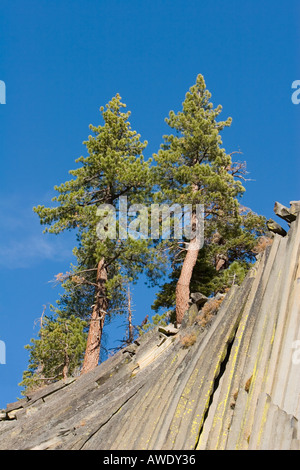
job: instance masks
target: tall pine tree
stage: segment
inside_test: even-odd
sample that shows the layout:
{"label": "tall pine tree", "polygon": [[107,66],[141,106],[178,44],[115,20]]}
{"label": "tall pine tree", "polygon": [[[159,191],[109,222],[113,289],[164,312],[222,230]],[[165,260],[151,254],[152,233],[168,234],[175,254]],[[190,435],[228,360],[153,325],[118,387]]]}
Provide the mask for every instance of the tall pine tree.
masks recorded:
{"label": "tall pine tree", "polygon": [[[124,286],[137,278],[138,274],[146,268],[151,269],[150,253],[148,239],[127,237],[123,227],[122,237],[119,237],[120,222],[118,215],[120,197],[126,198],[127,205],[145,203],[150,194],[151,186],[149,163],[144,160],[143,152],[148,142],[141,142],[139,134],[132,130],[128,119],[131,113],[123,109],[127,106],[121,102],[121,98],[118,94],[104,107],[100,108],[104,124],[97,126],[89,125],[93,133],[85,143],[89,156],[79,158],[75,161],[81,165],[70,173],[73,178],[54,188],[59,194],[52,200],[56,203],[54,207],[37,206],[34,210],[39,215],[41,224],[48,225],[47,231],[54,234],[73,229],[77,231],[78,244],[73,251],[77,259],[77,266],[72,268],[69,279],[75,285],[89,285],[94,293],[93,307],[89,323],[89,332],[82,370],[83,374],[98,365],[102,333],[106,316],[124,293]],[[101,223],[101,237],[99,233],[99,223]],[[110,211],[106,213],[106,206]],[[115,213],[110,210],[115,208]],[[102,209],[99,213],[99,205]]]}
{"label": "tall pine tree", "polygon": [[[210,93],[207,89],[203,76],[198,74],[196,82],[186,95],[180,112],[171,111],[166,121],[173,133],[164,136],[164,142],[154,158],[155,162],[156,182],[159,188],[156,197],[158,201],[170,204],[193,204],[191,225],[195,230],[200,222],[196,212],[196,205],[204,205],[204,226],[205,240],[202,248],[196,236],[186,241],[186,248],[179,251],[177,243],[170,243],[171,252],[176,259],[173,274],[173,282],[165,284],[155,306],[163,305],[163,301],[173,296],[175,282],[176,284],[176,320],[180,325],[188,306],[190,290],[194,269],[200,259],[202,263],[202,275],[211,281],[215,274],[229,266],[233,254],[238,255],[240,259],[246,256],[255,238],[254,232],[260,230],[263,220],[250,213],[242,214],[239,200],[245,190],[242,184],[244,166],[233,162],[231,157],[222,146],[221,131],[231,125],[231,117],[224,121],[217,120],[222,110],[221,106],[213,107]],[[255,223],[249,224],[251,217],[255,219]],[[166,301],[165,305],[170,307],[170,302]]]}

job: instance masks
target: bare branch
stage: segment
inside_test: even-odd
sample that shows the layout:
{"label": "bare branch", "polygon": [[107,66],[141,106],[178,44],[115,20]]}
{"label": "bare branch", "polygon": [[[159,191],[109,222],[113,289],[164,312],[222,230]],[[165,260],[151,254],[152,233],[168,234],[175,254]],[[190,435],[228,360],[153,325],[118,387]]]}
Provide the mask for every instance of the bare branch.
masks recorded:
{"label": "bare branch", "polygon": [[[253,181],[253,179],[245,178],[245,175],[249,173],[246,169],[246,162],[244,161],[245,162],[235,161],[237,162],[233,162],[224,169],[234,177],[241,179],[244,181]],[[231,155],[234,153],[242,153],[238,151],[236,152],[231,152],[233,153],[229,155]]]}

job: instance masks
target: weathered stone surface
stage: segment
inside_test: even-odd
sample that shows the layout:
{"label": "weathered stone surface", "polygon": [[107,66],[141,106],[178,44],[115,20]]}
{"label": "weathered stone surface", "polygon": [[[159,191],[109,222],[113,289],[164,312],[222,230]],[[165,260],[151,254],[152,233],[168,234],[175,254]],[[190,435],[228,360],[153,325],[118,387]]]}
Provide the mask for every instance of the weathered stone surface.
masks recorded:
{"label": "weathered stone surface", "polygon": [[282,227],[276,222],[272,219],[270,218],[267,222],[267,229],[276,234],[278,234],[284,237],[287,233],[283,227]]}
{"label": "weathered stone surface", "polygon": [[24,412],[23,408],[18,408],[20,409],[16,409],[9,411],[11,412],[7,412],[7,419],[11,420],[13,419],[17,419],[18,415],[20,416],[20,413],[24,413]]}
{"label": "weathered stone surface", "polygon": [[181,329],[183,329],[189,326],[192,326],[195,322],[195,320],[198,314],[198,308],[196,304],[192,304],[189,308],[184,317],[181,324]]}
{"label": "weathered stone surface", "polygon": [[179,328],[176,328],[174,325],[170,324],[166,326],[159,326],[158,331],[168,336],[171,335],[175,335],[179,332]]}
{"label": "weathered stone surface", "polygon": [[9,412],[13,410],[15,410],[21,408],[26,404],[28,400],[26,397],[15,402],[8,404],[7,403],[6,411]]}
{"label": "weathered stone surface", "polygon": [[278,202],[275,202],[274,209],[274,213],[281,218],[289,223],[293,222],[296,218],[296,214],[292,213],[289,209]]}
{"label": "weathered stone surface", "polygon": [[139,346],[135,343],[133,343],[129,345],[124,348],[123,352],[126,353],[130,353],[128,354],[133,355],[135,354],[138,347]]}
{"label": "weathered stone surface", "polygon": [[73,382],[76,378],[71,378],[64,380],[64,379],[49,385],[38,390],[34,392],[28,394],[22,406],[27,406],[32,405],[36,400],[37,402],[40,398],[44,398],[60,389],[61,389]]}
{"label": "weathered stone surface", "polygon": [[290,212],[293,214],[297,215],[300,211],[300,201],[290,201]]}
{"label": "weathered stone surface", "polygon": [[195,292],[197,293],[191,293],[190,295],[191,301],[197,305],[198,309],[202,307],[208,300],[208,297],[199,292]]}

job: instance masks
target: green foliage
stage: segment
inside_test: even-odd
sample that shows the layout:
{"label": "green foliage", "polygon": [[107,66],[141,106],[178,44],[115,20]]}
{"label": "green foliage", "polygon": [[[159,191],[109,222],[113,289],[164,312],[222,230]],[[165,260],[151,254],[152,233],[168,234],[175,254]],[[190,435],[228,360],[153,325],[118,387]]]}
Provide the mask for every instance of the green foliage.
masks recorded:
{"label": "green foliage", "polygon": [[225,289],[229,288],[234,284],[240,285],[243,281],[248,271],[249,267],[247,263],[242,261],[234,261],[229,267],[229,268],[223,271],[222,274],[222,288]]}
{"label": "green foliage", "polygon": [[217,119],[222,110],[221,105],[214,109],[210,101],[211,95],[206,87],[203,77],[199,75],[195,84],[186,95],[182,111],[176,114],[171,110],[166,121],[170,128],[174,130],[174,134],[164,135],[164,142],[154,158],[157,164],[155,168],[156,174],[156,181],[160,189],[155,198],[164,202],[184,204],[204,204],[207,215],[215,220],[216,213],[219,219],[224,212],[224,216],[232,212],[235,216],[238,206],[235,198],[243,193],[244,189],[240,181],[235,180],[228,170],[231,163],[231,158],[221,146],[222,142],[220,132],[231,124],[231,118],[218,122]]}
{"label": "green foliage", "polygon": [[24,347],[30,352],[29,364],[28,368],[23,374],[23,380],[19,385],[25,388],[22,395],[45,385],[70,376],[74,373],[81,363],[86,343],[86,335],[85,331],[86,323],[73,315],[67,318],[56,314],[50,317],[44,317],[42,325],[38,335],[38,339],[31,339],[31,343]]}
{"label": "green foliage", "polygon": [[[58,316],[65,319],[76,318],[88,320],[97,297],[97,267],[100,260],[104,260],[104,266],[107,276],[104,289],[107,302],[105,323],[109,320],[110,316],[124,311],[125,292],[128,282],[135,282],[142,271],[147,270],[150,278],[154,279],[158,264],[154,250],[150,250],[149,241],[144,239],[135,239],[128,237],[109,237],[110,228],[105,210],[99,211],[99,206],[115,210],[116,220],[116,235],[118,235],[120,222],[118,214],[120,196],[126,197],[128,207],[133,204],[144,203],[151,198],[152,181],[150,167],[151,161],[144,161],[143,152],[148,142],[141,142],[139,134],[132,130],[128,120],[130,113],[121,101],[121,97],[117,94],[105,107],[99,108],[104,123],[98,126],[89,125],[92,133],[84,143],[87,150],[87,156],[82,156],[76,160],[78,167],[70,171],[72,179],[54,187],[57,193],[53,200],[54,206],[48,207],[40,205],[34,208],[40,219],[40,223],[46,226],[45,232],[58,234],[66,230],[75,230],[77,237],[77,244],[74,248],[73,253],[77,260],[76,266],[72,265],[68,273],[58,275],[57,279],[65,290],[58,302]],[[40,357],[45,371],[46,360],[52,359],[47,354],[44,358],[42,349],[37,347],[31,351],[35,363]],[[97,227],[100,222],[108,232],[101,238],[97,232]]]}
{"label": "green foliage", "polygon": [[[256,243],[257,237],[265,233],[265,218],[257,215],[241,206],[239,201],[245,189],[241,182],[245,179],[245,163],[232,161],[232,156],[226,153],[223,147],[220,132],[231,124],[231,117],[224,121],[216,121],[222,109],[221,105],[214,108],[203,77],[199,75],[194,86],[187,93],[180,112],[171,111],[166,121],[174,133],[164,136],[164,142],[154,158],[156,165],[154,170],[158,191],[154,196],[159,202],[185,204],[203,204],[205,213],[204,228],[204,245],[200,251],[191,282],[191,291],[199,291],[209,296],[228,287],[229,277],[223,273],[234,261],[239,261],[243,270],[247,269],[255,257],[252,250]],[[162,307],[170,308],[174,306],[176,285],[185,255],[185,250],[175,242],[164,244],[168,246],[172,267],[170,281],[164,284],[153,305],[155,311]],[[217,261],[220,257],[227,261],[220,271]]]}
{"label": "green foliage", "polygon": [[[121,98],[118,94],[106,105],[106,109],[99,108],[105,124],[97,126],[89,125],[95,136],[90,136],[85,143],[89,156],[79,158],[75,161],[81,165],[77,168],[69,171],[74,178],[54,188],[60,194],[52,199],[59,204],[55,207],[49,208],[42,206],[37,206],[34,210],[39,216],[42,224],[51,226],[45,230],[52,233],[59,233],[64,230],[78,228],[81,238],[84,232],[88,238],[91,229],[95,229],[97,221],[97,206],[104,203],[115,204],[120,195],[130,196],[134,202],[138,202],[143,198],[142,191],[146,188],[149,175],[149,165],[144,161],[142,153],[148,142],[140,142],[140,135],[131,129],[128,119],[130,112],[121,112],[127,106],[121,102]],[[105,249],[99,244],[98,249]],[[105,253],[97,253],[98,257]],[[86,245],[89,240],[85,240]]]}
{"label": "green foliage", "polygon": [[162,314],[157,314],[153,316],[152,317],[151,322],[149,322],[145,323],[142,327],[138,327],[138,331],[140,335],[148,331],[149,331],[157,326],[165,326],[169,323],[170,319],[170,312],[166,312]]}
{"label": "green foliage", "polygon": [[52,199],[56,207],[37,206],[33,210],[39,215],[41,224],[49,226],[45,231],[56,234],[66,230],[73,229],[77,230],[78,245],[74,249],[74,254],[77,258],[78,264],[74,271],[75,276],[77,271],[81,272],[81,278],[91,285],[95,282],[96,266],[100,259],[104,258],[108,272],[107,292],[110,299],[119,294],[121,283],[136,280],[138,275],[146,268],[150,272],[154,267],[154,254],[150,253],[148,240],[125,238],[109,238],[99,239],[96,229],[98,224],[105,221],[106,213],[99,214],[98,206],[108,204],[116,210],[116,235],[119,228],[118,212],[119,196],[127,197],[128,206],[135,203],[145,202],[150,197],[151,187],[150,161],[145,161],[142,153],[148,142],[141,142],[139,134],[132,130],[128,118],[131,112],[122,112],[125,107],[118,93],[105,107],[100,109],[105,124],[97,126],[89,125],[95,136],[90,136],[85,143],[89,156],[77,158],[76,162],[80,164],[79,168],[69,171],[74,178],[54,188],[60,194]]}

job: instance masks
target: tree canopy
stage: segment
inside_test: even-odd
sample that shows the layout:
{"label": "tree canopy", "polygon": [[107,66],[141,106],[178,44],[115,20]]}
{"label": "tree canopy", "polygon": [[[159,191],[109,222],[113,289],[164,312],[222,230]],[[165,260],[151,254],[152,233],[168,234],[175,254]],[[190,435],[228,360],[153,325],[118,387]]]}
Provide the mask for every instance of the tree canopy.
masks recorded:
{"label": "tree canopy", "polygon": [[180,246],[175,242],[170,244],[170,252],[173,263],[172,282],[165,284],[153,307],[165,306],[169,307],[176,302],[177,319],[180,323],[188,305],[191,282],[198,289],[204,289],[209,294],[224,289],[228,284],[222,276],[223,270],[229,267],[233,261],[240,261],[239,270],[254,258],[251,252],[257,235],[264,232],[264,218],[259,217],[250,211],[243,211],[240,201],[245,189],[242,183],[245,171],[245,163],[233,162],[232,154],[228,154],[222,146],[221,131],[231,125],[231,117],[222,122],[217,120],[222,110],[220,105],[214,108],[211,99],[211,93],[207,90],[203,75],[198,75],[196,82],[186,94],[181,110],[177,114],[171,110],[166,121],[173,133],[164,136],[164,141],[154,158],[156,165],[154,169],[158,188],[156,196],[161,202],[172,204],[192,204],[196,216],[195,205],[202,205],[204,209],[204,236],[201,245],[193,246],[195,239],[185,240],[185,244]]}

